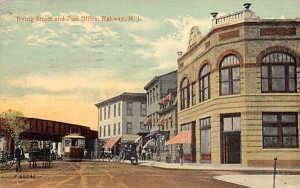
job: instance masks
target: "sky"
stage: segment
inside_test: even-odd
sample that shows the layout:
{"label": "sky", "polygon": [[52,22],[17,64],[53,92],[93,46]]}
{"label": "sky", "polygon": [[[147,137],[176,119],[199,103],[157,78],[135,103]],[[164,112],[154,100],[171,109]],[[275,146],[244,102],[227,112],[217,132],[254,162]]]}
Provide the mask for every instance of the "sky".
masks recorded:
{"label": "sky", "polygon": [[[234,0],[191,0],[187,1],[177,0],[162,1],[154,0],[74,0],[70,1],[54,0],[0,0],[0,113],[9,109],[19,110],[27,117],[38,118],[71,123],[88,126],[97,131],[97,109],[95,104],[125,92],[145,92],[143,87],[154,77],[177,69],[177,51],[186,51],[188,44],[190,29],[194,26],[198,26],[204,37],[209,31],[212,24],[210,12],[217,12],[222,15],[244,10],[243,3],[249,2],[253,5],[249,8],[260,18],[293,19],[300,16],[300,0],[250,0],[246,1]],[[98,20],[91,22],[87,18],[97,18]],[[108,20],[114,17],[118,20]],[[133,20],[129,21],[131,15]]]}

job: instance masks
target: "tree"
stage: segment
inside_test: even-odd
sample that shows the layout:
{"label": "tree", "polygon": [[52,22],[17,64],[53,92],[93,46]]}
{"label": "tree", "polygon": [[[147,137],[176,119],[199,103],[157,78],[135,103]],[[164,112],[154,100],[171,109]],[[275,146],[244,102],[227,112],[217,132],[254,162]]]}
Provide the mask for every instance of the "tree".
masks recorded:
{"label": "tree", "polygon": [[23,114],[19,111],[18,111],[10,109],[9,110],[1,113],[0,118],[1,118],[3,123],[1,124],[0,131],[0,135],[2,135],[9,139],[12,139],[16,141],[18,140],[21,133],[26,130],[29,129],[30,126],[26,121]]}

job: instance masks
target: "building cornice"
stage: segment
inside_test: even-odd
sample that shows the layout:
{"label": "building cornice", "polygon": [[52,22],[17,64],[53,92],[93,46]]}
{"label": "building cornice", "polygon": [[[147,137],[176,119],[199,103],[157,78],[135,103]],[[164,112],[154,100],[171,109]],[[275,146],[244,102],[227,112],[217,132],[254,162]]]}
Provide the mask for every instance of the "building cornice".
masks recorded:
{"label": "building cornice", "polygon": [[147,86],[144,86],[144,89],[147,90],[157,82],[160,81],[158,80],[170,74],[176,73],[177,71],[176,69],[175,71],[169,72],[165,74],[159,76],[155,76],[150,82],[145,85]]}
{"label": "building cornice", "polygon": [[208,33],[208,34],[203,37],[200,41],[191,48],[184,53],[183,55],[178,58],[178,63],[182,61],[187,57],[193,53],[194,51],[198,49],[198,47],[205,43],[207,40],[209,38],[214,34],[221,31],[229,30],[246,26],[288,26],[286,25],[300,26],[300,21],[296,19],[293,20],[291,19],[280,20],[276,19],[277,20],[269,19],[262,19],[258,21],[251,21],[238,23],[236,24],[228,25],[216,28],[212,28]]}
{"label": "building cornice", "polygon": [[146,100],[146,93],[122,93],[122,94],[109,99],[96,104],[94,105],[97,106],[99,108],[104,106],[108,106],[107,105],[115,103],[119,101],[130,101],[145,102]]}

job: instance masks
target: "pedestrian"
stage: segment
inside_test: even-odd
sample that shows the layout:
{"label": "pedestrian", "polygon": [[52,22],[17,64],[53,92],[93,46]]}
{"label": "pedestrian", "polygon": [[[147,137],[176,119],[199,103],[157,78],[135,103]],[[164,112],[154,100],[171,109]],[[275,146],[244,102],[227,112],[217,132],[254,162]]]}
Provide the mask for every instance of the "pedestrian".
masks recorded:
{"label": "pedestrian", "polygon": [[180,144],[179,149],[179,156],[180,164],[183,165],[183,160],[184,160],[183,156],[184,156],[183,148],[183,144]]}
{"label": "pedestrian", "polygon": [[84,149],[84,159],[86,159],[87,151],[88,150]]}
{"label": "pedestrian", "polygon": [[143,147],[142,152],[142,161],[146,160],[146,151]]}
{"label": "pedestrian", "polygon": [[25,158],[24,156],[24,152],[22,146],[21,148],[21,143],[19,143],[15,150],[16,167],[16,172],[21,172],[21,160]]}

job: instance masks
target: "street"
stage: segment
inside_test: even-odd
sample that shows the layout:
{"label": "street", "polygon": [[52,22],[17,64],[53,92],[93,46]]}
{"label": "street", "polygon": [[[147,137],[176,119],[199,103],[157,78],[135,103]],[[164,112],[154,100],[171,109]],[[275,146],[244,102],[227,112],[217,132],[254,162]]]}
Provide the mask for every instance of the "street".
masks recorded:
{"label": "street", "polygon": [[181,187],[192,187],[215,188],[220,187],[224,188],[228,187],[238,187],[218,181],[212,179],[213,176],[226,173],[227,174],[235,174],[230,172],[183,170],[162,169],[153,167],[147,167],[139,165],[133,165],[120,163],[106,162],[74,162],[54,161],[51,168],[44,168],[30,169],[27,162],[22,162],[22,172],[16,173],[14,168],[7,171],[0,172],[0,188],[12,188],[16,187],[33,188],[38,187],[43,188],[47,187],[56,188],[62,187],[67,188],[92,188],[113,187],[128,188],[149,187],[153,188],[164,187],[170,187],[174,188]]}

